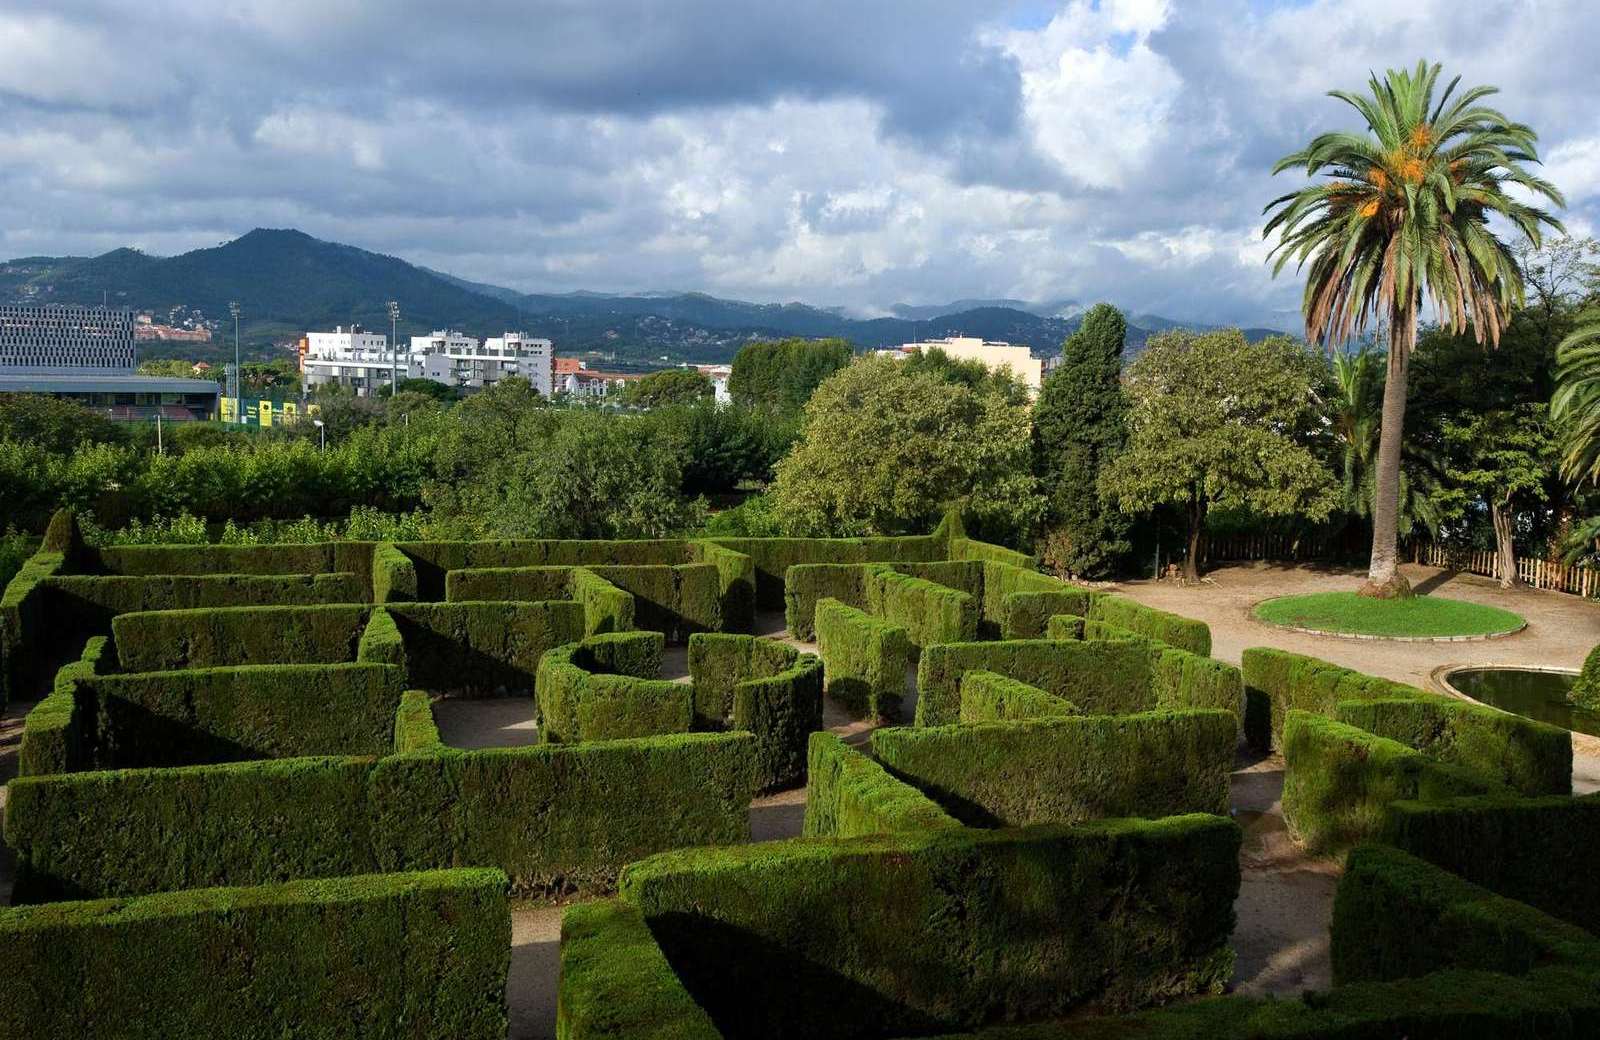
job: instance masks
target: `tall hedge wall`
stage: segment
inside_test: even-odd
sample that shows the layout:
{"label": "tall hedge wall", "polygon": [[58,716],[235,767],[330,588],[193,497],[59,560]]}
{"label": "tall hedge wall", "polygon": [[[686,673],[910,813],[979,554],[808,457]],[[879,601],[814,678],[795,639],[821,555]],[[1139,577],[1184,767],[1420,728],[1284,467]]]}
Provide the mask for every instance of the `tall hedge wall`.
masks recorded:
{"label": "tall hedge wall", "polygon": [[444,601],[446,574],[454,570],[512,568],[555,566],[564,567],[604,564],[627,565],[672,565],[690,562],[693,556],[687,542],[675,539],[658,540],[511,540],[398,542],[397,546],[412,562],[418,576],[419,599],[426,601]]}
{"label": "tall hedge wall", "polygon": [[16,779],[9,786],[4,836],[18,857],[13,902],[26,903],[66,898],[95,898],[224,885],[253,885],[298,878],[340,876],[374,871],[367,787],[373,760],[367,756],[242,762],[218,765],[70,773]]}
{"label": "tall hedge wall", "polygon": [[873,759],[845,744],[836,734],[823,731],[810,734],[808,751],[807,796],[803,828],[805,836],[846,838],[894,832],[918,832],[960,828],[961,824],[915,787],[898,780]]}
{"label": "tall hedge wall", "polygon": [[1337,891],[1330,934],[1335,984],[1342,985],[1365,981],[1392,981],[1449,969],[1473,969],[1521,976],[1542,965],[1565,962],[1579,967],[1600,968],[1600,941],[1581,928],[1550,916],[1526,904],[1506,899],[1398,849],[1376,844],[1356,847],[1348,858]]}
{"label": "tall hedge wall", "polygon": [[787,570],[784,585],[785,617],[787,630],[793,638],[810,642],[816,639],[815,620],[817,603],[824,599],[831,599],[858,609],[865,609],[867,604],[865,584],[866,566],[859,564],[816,563],[794,565]]}
{"label": "tall hedge wall", "polygon": [[584,616],[584,636],[635,630],[635,597],[587,568],[571,568],[569,575],[569,597],[582,605]]}
{"label": "tall hedge wall", "polygon": [[[584,569],[633,596],[633,628],[665,632],[673,641],[684,642],[695,631],[719,631],[722,626],[720,572],[714,563],[670,565],[631,565],[589,564]],[[570,594],[570,567],[537,566],[512,568],[451,570],[446,578],[446,599],[452,602],[468,600],[513,600],[566,599]]]}
{"label": "tall hedge wall", "polygon": [[985,670],[1025,681],[1096,714],[1130,714],[1154,707],[1150,659],[1143,647],[1130,643],[1033,640],[943,644],[925,648],[918,663],[916,725],[925,727],[959,722],[961,677],[970,670]]}
{"label": "tall hedge wall", "polygon": [[570,743],[689,732],[694,724],[694,691],[692,686],[659,679],[638,677],[631,668],[621,674],[608,670],[616,665],[595,649],[609,646],[654,646],[654,659],[659,667],[661,634],[642,632],[597,636],[580,643],[571,643],[548,651],[540,661],[536,686],[543,739],[549,742]]}
{"label": "tall hedge wall", "polygon": [[524,567],[461,569],[448,572],[445,579],[445,594],[442,598],[447,602],[480,601],[508,602],[513,601],[549,601],[571,599],[571,575],[574,570],[572,566],[530,566]]}
{"label": "tall hedge wall", "polygon": [[964,724],[1022,720],[1047,717],[1083,715],[1083,711],[1071,702],[1023,682],[992,672],[979,670],[966,672],[960,680],[960,722]]}
{"label": "tall hedge wall", "polygon": [[509,875],[518,895],[600,891],[611,885],[623,864],[669,848],[748,841],[748,808],[756,789],[754,737],[747,733],[689,734],[577,744],[396,755],[380,760],[372,775],[376,859],[381,870],[403,870],[457,864],[497,866]]}
{"label": "tall hedge wall", "polygon": [[1336,853],[1377,835],[1389,804],[1400,800],[1435,801],[1504,790],[1498,784],[1467,768],[1445,764],[1399,743],[1309,712],[1291,710],[1284,726],[1285,776],[1282,801],[1285,819],[1292,834],[1314,853]]}
{"label": "tall hedge wall", "polygon": [[305,606],[272,606],[150,611],[118,615],[112,623],[120,663],[124,671],[139,672],[261,664],[328,664],[353,661],[370,609],[362,604],[325,604]]}
{"label": "tall hedge wall", "polygon": [[1204,657],[1210,656],[1212,642],[1209,626],[1204,622],[1147,606],[1125,597],[1113,595],[1100,595],[1093,598],[1086,616],[1157,640],[1170,646]]}
{"label": "tall hedge wall", "polygon": [[1058,1017],[1091,1001],[1115,1010],[1223,988],[1235,960],[1228,946],[1239,882],[1239,827],[1221,817],[1191,816],[994,832],[957,829],[837,840],[813,839],[668,853],[629,865],[621,877],[620,895],[639,909],[683,985],[725,1035],[781,1038],[924,1034],[1003,1019]]}
{"label": "tall hedge wall", "polygon": [[832,539],[790,538],[714,538],[713,543],[751,557],[755,572],[757,606],[769,610],[784,609],[784,585],[786,572],[794,565],[822,563],[915,562],[947,559],[947,541],[943,533],[924,536],[844,538]]}
{"label": "tall hedge wall", "polygon": [[822,729],[824,672],[821,660],[813,654],[802,654],[791,667],[779,673],[746,679],[735,687],[731,725],[735,730],[748,731],[756,736],[755,754],[758,786],[762,791],[794,786],[805,781],[807,740],[812,733]]}
{"label": "tall hedge wall", "polygon": [[544,602],[391,603],[386,610],[394,618],[403,639],[408,670],[408,685],[436,691],[464,691],[479,694],[524,694],[533,692],[540,660],[548,650],[582,637],[584,623],[582,607],[574,601],[559,600]]}
{"label": "tall hedge wall", "polygon": [[7,952],[8,981],[0,990],[0,1032],[12,1037],[164,1037],[176,1040],[218,1037],[304,1036],[345,1040],[383,1036],[451,1037],[455,1040],[503,1040],[507,1026],[505,991],[511,937],[504,876],[495,870],[461,870],[292,882],[251,888],[221,888],[0,911],[0,944]]}
{"label": "tall hedge wall", "polygon": [[921,788],[958,819],[973,827],[1016,826],[1045,822],[1075,822],[1122,816],[1159,817],[1198,812],[1226,814],[1235,743],[1235,720],[1231,713],[1204,710],[1112,716],[1076,716],[952,726],[879,729],[872,734],[872,753],[887,769]]}
{"label": "tall hedge wall", "polygon": [[373,602],[379,604],[404,601],[414,601],[418,599],[419,585],[415,565],[411,559],[394,544],[385,542],[376,545],[373,552],[372,575]]}
{"label": "tall hedge wall", "polygon": [[88,550],[87,567],[90,573],[103,575],[151,576],[235,574],[261,576],[328,573],[334,571],[334,542],[300,544],[240,545],[145,545],[111,546]]}
{"label": "tall hedge wall", "polygon": [[33,776],[76,771],[89,767],[96,724],[93,697],[88,691],[80,691],[80,685],[108,670],[113,653],[109,636],[97,636],[89,639],[79,660],[64,665],[58,672],[51,694],[38,702],[25,718],[21,746],[18,753],[18,776]]}
{"label": "tall hedge wall", "polygon": [[858,717],[891,718],[898,714],[915,651],[904,628],[832,599],[823,599],[817,603],[815,622],[818,647],[824,666],[828,695]]}
{"label": "tall hedge wall", "polygon": [[557,1035],[566,1040],[721,1040],[722,1034],[678,978],[637,907],[615,898],[572,905],[563,914],[560,941],[560,984],[557,997]]}
{"label": "tall hedge wall", "polygon": [[787,644],[774,640],[734,634],[696,633],[689,640],[687,658],[688,668],[695,694],[695,720],[697,728],[710,729],[722,726],[731,718],[734,709],[735,689],[748,679],[769,677],[792,668],[800,658],[800,652]]}
{"label": "tall hedge wall", "polygon": [[60,552],[41,551],[29,557],[0,594],[0,710],[13,700],[31,700],[35,694],[47,688],[51,679],[51,667],[59,663],[43,649],[47,641],[53,645],[60,645],[60,641],[47,637],[41,618],[44,597],[43,584],[61,571],[65,565],[65,555]]}
{"label": "tall hedge wall", "polygon": [[1037,557],[1000,546],[968,538],[963,535],[950,538],[949,557],[955,560],[976,560],[997,562],[1025,570],[1038,571],[1039,561]]}
{"label": "tall hedge wall", "polygon": [[392,666],[356,662],[330,665],[263,665],[106,675],[78,680],[79,696],[88,696],[97,715],[93,752],[97,767],[108,768],[193,765],[260,758],[284,758],[303,755],[373,755],[386,753],[391,746],[393,721],[404,686],[404,672]]}
{"label": "tall hedge wall", "polygon": [[441,751],[445,748],[432,711],[431,698],[424,690],[407,690],[403,695],[396,715],[394,733],[394,752],[398,754]]}
{"label": "tall hedge wall", "polygon": [[983,615],[1005,640],[1045,637],[1048,619],[1056,614],[1085,615],[1091,602],[1101,594],[1070,585],[1038,572],[1036,568],[1016,566],[1002,560],[988,559],[983,563]]}
{"label": "tall hedge wall", "polygon": [[913,645],[919,647],[951,642],[968,642],[977,639],[980,615],[978,599],[967,593],[930,580],[899,573],[886,567],[868,569],[864,580],[868,612],[904,628]]}
{"label": "tall hedge wall", "polygon": [[756,571],[754,561],[748,556],[709,541],[702,540],[689,543],[691,561],[715,567],[718,575],[720,631],[745,634],[753,632],[756,596]]}
{"label": "tall hedge wall", "polygon": [[1600,887],[1594,884],[1592,872],[1576,865],[1587,864],[1600,844],[1600,796],[1525,798],[1492,795],[1438,802],[1400,801],[1387,805],[1379,838],[1497,894],[1523,902],[1594,932],[1600,931]]}

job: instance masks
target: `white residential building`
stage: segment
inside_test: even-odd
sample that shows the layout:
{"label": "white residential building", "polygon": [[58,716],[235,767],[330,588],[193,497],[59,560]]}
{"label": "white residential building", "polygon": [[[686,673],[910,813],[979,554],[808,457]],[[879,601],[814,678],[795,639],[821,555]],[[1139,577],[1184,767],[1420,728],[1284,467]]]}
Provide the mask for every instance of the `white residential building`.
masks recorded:
{"label": "white residential building", "polygon": [[488,386],[502,378],[516,376],[525,377],[540,394],[549,397],[554,390],[554,357],[552,340],[530,337],[524,332],[507,331],[502,336],[487,338],[478,352],[464,355],[450,355],[456,363],[458,379],[465,379],[458,385],[471,386]]}
{"label": "white residential building", "polygon": [[350,387],[359,395],[368,396],[389,383],[392,376],[427,379],[450,386],[477,389],[488,387],[507,377],[524,376],[542,394],[548,396],[553,388],[553,352],[551,340],[532,338],[521,332],[510,332],[483,342],[454,330],[437,330],[426,336],[416,336],[394,356],[383,333],[367,333],[355,325],[347,330],[340,326],[333,332],[308,332],[302,365],[307,388],[336,381]]}
{"label": "white residential building", "polygon": [[986,341],[976,337],[948,337],[943,339],[904,344],[896,351],[878,351],[882,354],[906,354],[937,349],[953,359],[980,362],[992,372],[1007,368],[1036,395],[1042,384],[1044,361],[1033,357],[1028,347],[1002,342]]}
{"label": "white residential building", "polygon": [[390,351],[385,334],[365,332],[358,324],[347,328],[339,326],[332,332],[307,332],[301,365],[305,386],[309,389],[332,383],[348,386],[359,396],[371,396],[397,376],[402,380],[409,378],[439,378],[446,374],[438,365],[434,374],[428,374],[419,358],[404,350],[397,357]]}
{"label": "white residential building", "polygon": [[731,397],[729,386],[732,370],[731,365],[702,365],[693,366],[712,381],[714,392],[714,401],[719,406],[731,403]]}

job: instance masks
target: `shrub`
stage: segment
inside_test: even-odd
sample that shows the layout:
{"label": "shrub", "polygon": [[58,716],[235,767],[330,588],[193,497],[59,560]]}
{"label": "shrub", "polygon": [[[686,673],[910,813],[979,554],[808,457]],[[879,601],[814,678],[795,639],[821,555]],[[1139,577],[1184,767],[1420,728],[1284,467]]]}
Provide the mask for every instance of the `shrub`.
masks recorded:
{"label": "shrub", "polygon": [[524,694],[534,692],[540,660],[546,652],[580,637],[583,630],[583,610],[576,602],[561,600],[544,602],[391,603],[387,608],[403,637],[409,685],[436,691]]}
{"label": "shrub", "polygon": [[1285,779],[1283,793],[1284,817],[1291,833],[1313,853],[1336,853],[1375,836],[1380,830],[1387,806],[1402,799],[1433,801],[1500,790],[1498,785],[1470,770],[1441,763],[1402,744],[1306,711],[1291,711],[1284,728]]}
{"label": "shrub", "polygon": [[358,603],[303,606],[240,607],[139,612],[119,615],[111,621],[120,662],[124,671],[139,672],[261,664],[328,664],[352,661],[371,609]]}
{"label": "shrub", "polygon": [[694,695],[693,686],[630,674],[637,666],[618,666],[607,657],[606,650],[620,647],[624,659],[640,647],[654,646],[657,668],[659,664],[660,633],[625,633],[634,639],[601,636],[549,650],[540,661],[536,686],[543,739],[549,742],[581,742],[688,732],[694,725]]}
{"label": "shrub", "polygon": [[579,567],[569,570],[569,596],[582,606],[584,615],[584,636],[590,636],[612,632],[630,631],[635,629],[635,601],[633,595],[623,590],[586,568]]}
{"label": "shrub", "polygon": [[1189,816],[1156,821],[1105,821],[1089,825],[994,832],[957,829],[867,837],[848,842],[807,840],[668,853],[629,865],[619,882],[622,898],[639,909],[684,987],[726,1035],[784,1038],[922,1034],[1001,1019],[1058,1017],[1089,1001],[1114,1010],[1222,988],[1235,960],[1227,945],[1239,883],[1239,827],[1219,817]]}
{"label": "shrub", "polygon": [[696,726],[703,729],[720,728],[733,714],[736,687],[748,679],[775,675],[793,667],[801,653],[791,646],[775,640],[730,634],[696,633],[689,640],[687,658],[689,672],[695,692]]}
{"label": "shrub", "polygon": [[1247,698],[1261,702],[1260,712],[1270,715],[1272,748],[1281,750],[1283,724],[1289,710],[1302,710],[1331,718],[1339,702],[1422,696],[1422,691],[1397,683],[1341,668],[1318,659],[1264,647],[1246,648],[1242,656],[1243,672]]}
{"label": "shrub", "polygon": [[1244,704],[1243,676],[1239,668],[1217,660],[1151,642],[1146,644],[1151,650],[1152,679],[1156,706],[1165,709],[1210,708],[1226,710],[1235,716],[1238,736],[1243,736]]}
{"label": "shrub", "polygon": [[1570,702],[1591,710],[1600,711],[1600,645],[1596,645],[1587,655],[1579,676],[1568,695]]}
{"label": "shrub", "polygon": [[1048,620],[1055,615],[1086,615],[1091,603],[1099,594],[1067,584],[1038,572],[1036,567],[1022,567],[990,558],[983,563],[983,614],[1006,640],[1045,637]]}
{"label": "shrub", "polygon": [[1209,626],[1203,622],[1146,606],[1128,598],[1112,595],[1095,596],[1086,616],[1157,640],[1170,646],[1204,657],[1210,656],[1212,643]]}
{"label": "shrub", "polygon": [[1082,710],[1072,703],[1038,688],[997,673],[979,670],[966,672],[960,679],[960,722],[964,724],[1004,721],[1016,721],[1046,717],[1083,715]]}
{"label": "shrub", "polygon": [[414,601],[418,599],[418,578],[414,563],[407,555],[391,542],[383,542],[376,545],[373,552],[372,573],[373,602],[381,604],[393,601]]}
{"label": "shrub", "polygon": [[720,546],[749,556],[753,563],[756,581],[756,603],[763,609],[776,610],[785,608],[785,576],[789,568],[798,564],[936,561],[946,558],[946,541],[942,534],[924,536],[835,538],[717,538],[710,540]]}
{"label": "shrub", "polygon": [[510,540],[401,542],[396,544],[413,562],[419,579],[419,600],[438,601],[446,598],[446,575],[453,570],[610,565],[671,565],[689,562],[691,555],[687,542],[675,539],[642,539],[638,540]]}
{"label": "shrub", "polygon": [[808,745],[807,791],[804,827],[805,836],[846,838],[894,832],[915,832],[959,828],[958,822],[916,788],[893,777],[873,759],[848,746],[833,732],[812,732]]}
{"label": "shrub", "polygon": [[617,898],[573,905],[563,914],[560,941],[560,984],[557,1000],[557,1034],[565,1040],[629,1040],[639,1037],[660,1037],[675,1040],[722,1040],[722,1035],[680,982],[638,909]]}
{"label": "shrub", "polygon": [[51,694],[39,702],[26,716],[18,759],[18,776],[33,776],[76,771],[87,767],[95,722],[90,697],[79,693],[79,682],[103,673],[110,664],[110,637],[98,636],[88,640],[80,660],[64,665],[59,671]]}
{"label": "shrub", "polygon": [[394,739],[394,753],[399,754],[441,750],[445,747],[433,715],[430,696],[427,692],[419,690],[408,690],[402,696],[395,722]]}
{"label": "shrub", "polygon": [[694,562],[712,565],[717,571],[719,595],[718,615],[721,620],[721,631],[744,634],[753,631],[755,607],[755,566],[750,557],[705,540],[688,543]]}
{"label": "shrub", "polygon": [[960,679],[967,671],[984,670],[1023,680],[1095,714],[1130,714],[1154,708],[1149,655],[1138,645],[1125,643],[1036,640],[943,644],[925,649],[918,664],[916,725],[927,726],[951,724],[960,720]]}
{"label": "shrub", "polygon": [[968,538],[964,536],[951,537],[949,547],[950,558],[956,560],[976,560],[997,562],[1024,570],[1038,571],[1039,562],[1037,557],[996,545]]}
{"label": "shrub", "polygon": [[446,575],[444,600],[448,602],[474,601],[479,602],[536,602],[571,599],[573,568],[568,566],[531,566],[532,567],[462,569],[450,571]]}
{"label": "shrub", "polygon": [[510,924],[503,874],[492,870],[454,870],[167,893],[120,900],[0,910],[0,937],[12,977],[0,994],[0,1030],[13,1037],[123,1037],[310,1036],[354,1039],[376,1035],[445,1036],[467,1040],[504,1038],[506,1027],[505,985],[509,962]]}
{"label": "shrub", "polygon": [[1525,903],[1591,931],[1600,930],[1600,892],[1588,871],[1574,868],[1575,864],[1588,863],[1600,838],[1600,797],[1548,797],[1534,799],[1492,795],[1438,802],[1402,801],[1389,804],[1382,825],[1380,839],[1498,894]]}
{"label": "shrub", "polygon": [[828,694],[853,714],[870,718],[893,717],[898,713],[915,651],[904,628],[831,599],[823,599],[817,603],[815,624],[818,647],[823,661]]}
{"label": "shrub", "polygon": [[816,637],[815,624],[816,604],[823,599],[832,599],[858,609],[865,609],[867,603],[865,586],[866,568],[859,564],[840,564],[817,563],[796,565],[788,569],[784,583],[785,618],[788,631],[793,638],[804,641],[813,641]]}
{"label": "shrub", "polygon": [[1362,981],[1390,981],[1450,969],[1471,969],[1522,975],[1544,964],[1566,962],[1585,967],[1600,966],[1600,941],[1582,929],[1551,917],[1527,905],[1501,897],[1400,850],[1381,845],[1363,845],[1350,852],[1337,892],[1330,932],[1334,978],[1339,986]]}
{"label": "shrub", "polygon": [[346,757],[239,762],[217,765],[69,773],[16,779],[9,786],[4,836],[18,856],[13,902],[27,903],[66,898],[95,898],[214,886],[256,885],[297,878],[337,876],[373,872],[367,787],[372,758]]}
{"label": "shrub", "polygon": [[624,632],[603,634],[582,640],[582,654],[579,659],[587,670],[646,679],[655,679],[660,674],[664,653],[664,636],[659,632]]}
{"label": "shrub", "polygon": [[1235,721],[1232,714],[1213,710],[1110,716],[1077,716],[951,726],[880,729],[872,734],[873,755],[891,772],[918,785],[954,816],[971,826],[1016,826],[1044,822],[1076,822],[1118,816],[1160,817],[1195,812],[1226,813],[1235,742]]}
{"label": "shrub", "polygon": [[755,754],[758,788],[768,790],[792,786],[805,780],[807,740],[810,734],[821,729],[823,724],[823,665],[814,654],[799,655],[792,666],[777,674],[746,679],[735,686],[732,725],[734,729],[748,731],[756,735]]}
{"label": "shrub", "polygon": [[145,577],[156,576],[231,574],[266,576],[285,574],[316,574],[334,572],[333,542],[305,544],[245,545],[128,545],[103,547],[92,551],[89,567],[95,574]]}
{"label": "shrub", "polygon": [[747,733],[687,734],[581,744],[396,755],[380,760],[373,774],[374,837],[379,870],[407,870],[452,863],[497,866],[509,875],[517,895],[604,891],[625,863],[668,848],[749,841],[749,803],[755,792],[754,737]]}
{"label": "shrub", "polygon": [[1081,640],[1089,637],[1086,631],[1086,620],[1082,616],[1057,614],[1047,619],[1044,637],[1051,640]]}
{"label": "shrub", "polygon": [[48,656],[43,650],[46,634],[42,628],[43,583],[60,572],[65,565],[64,554],[40,551],[28,559],[0,594],[0,710],[10,701],[29,699],[49,681]]}
{"label": "shrub", "polygon": [[925,647],[939,643],[973,641],[978,637],[979,601],[968,593],[942,585],[930,580],[898,573],[887,568],[869,568],[865,577],[867,611],[903,628],[914,646]]}
{"label": "shrub", "polygon": [[393,614],[384,606],[378,606],[371,610],[357,646],[356,660],[364,662],[395,665],[404,668],[408,682],[410,673],[407,658],[405,641]]}

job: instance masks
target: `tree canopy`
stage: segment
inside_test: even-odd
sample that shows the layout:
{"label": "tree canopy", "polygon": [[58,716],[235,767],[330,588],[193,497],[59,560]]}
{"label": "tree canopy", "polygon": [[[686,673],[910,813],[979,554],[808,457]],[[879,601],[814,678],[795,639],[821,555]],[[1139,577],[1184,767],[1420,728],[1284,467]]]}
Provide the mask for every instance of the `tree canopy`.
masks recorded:
{"label": "tree canopy", "polygon": [[787,339],[752,343],[740,350],[733,363],[729,391],[735,403],[780,412],[795,412],[802,408],[819,385],[836,371],[850,364],[854,352],[847,341],[837,339]]}
{"label": "tree canopy", "polygon": [[621,399],[623,404],[634,407],[649,408],[675,404],[687,404],[713,396],[714,389],[711,379],[699,370],[691,368],[673,368],[651,373],[641,379],[626,382]]}

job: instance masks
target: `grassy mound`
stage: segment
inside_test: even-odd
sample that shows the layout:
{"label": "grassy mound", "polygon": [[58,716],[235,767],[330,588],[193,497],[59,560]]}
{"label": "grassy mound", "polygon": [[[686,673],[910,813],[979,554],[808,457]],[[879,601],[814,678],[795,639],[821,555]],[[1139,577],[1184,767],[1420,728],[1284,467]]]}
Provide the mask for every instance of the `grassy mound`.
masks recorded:
{"label": "grassy mound", "polygon": [[1259,604],[1255,609],[1256,618],[1272,624],[1334,633],[1388,637],[1438,637],[1490,635],[1516,630],[1524,624],[1524,618],[1507,610],[1458,600],[1426,596],[1400,600],[1382,600],[1359,596],[1353,592],[1329,592],[1277,598]]}

